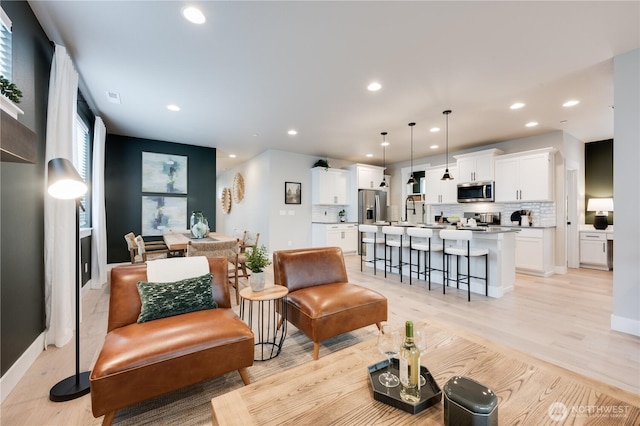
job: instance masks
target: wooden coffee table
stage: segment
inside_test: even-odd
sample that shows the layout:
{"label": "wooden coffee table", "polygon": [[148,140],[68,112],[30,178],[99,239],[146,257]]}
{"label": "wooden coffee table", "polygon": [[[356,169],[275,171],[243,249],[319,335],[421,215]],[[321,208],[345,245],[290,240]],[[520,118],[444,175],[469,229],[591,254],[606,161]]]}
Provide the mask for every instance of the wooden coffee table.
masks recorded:
{"label": "wooden coffee table", "polygon": [[[468,376],[490,387],[499,397],[498,416],[500,424],[560,425],[565,424],[580,425],[590,423],[618,425],[640,425],[640,397],[471,334],[444,325],[431,323],[426,326],[428,337],[428,347],[421,361],[431,372],[441,388],[454,375]],[[296,367],[212,399],[213,424],[226,425],[383,424],[406,425],[425,424],[443,425],[443,401],[416,415],[412,415],[373,399],[367,367],[383,359],[376,349],[376,340],[372,339]]]}

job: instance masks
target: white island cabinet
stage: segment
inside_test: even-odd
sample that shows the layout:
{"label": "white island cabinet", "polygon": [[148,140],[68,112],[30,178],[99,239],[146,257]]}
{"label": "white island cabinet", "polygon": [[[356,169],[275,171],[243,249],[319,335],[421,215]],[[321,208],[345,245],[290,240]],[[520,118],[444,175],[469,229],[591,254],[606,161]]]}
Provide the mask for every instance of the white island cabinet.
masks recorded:
{"label": "white island cabinet", "polygon": [[554,201],[554,154],[556,150],[552,148],[547,148],[538,150],[515,154],[504,155],[495,159],[495,202],[543,202]]}
{"label": "white island cabinet", "polygon": [[[495,298],[500,298],[514,289],[515,276],[516,272],[515,263],[515,230],[504,228],[498,228],[492,231],[473,231],[472,247],[485,248],[489,251],[488,264],[488,297]],[[442,269],[443,263],[442,252],[432,252],[431,263],[435,269],[431,274],[432,291],[442,292]],[[471,302],[485,297],[485,282],[472,277],[471,288]],[[476,277],[484,277],[485,264],[484,257],[472,257],[471,261],[472,275]],[[432,244],[442,244],[438,231],[445,228],[440,226],[427,226],[433,230]],[[451,259],[451,275],[454,279],[449,285],[454,287],[447,288],[447,293],[456,291],[455,287],[456,261]],[[373,260],[373,244],[366,244],[366,260]],[[460,262],[460,267],[463,274],[467,272],[467,264],[466,259]],[[403,261],[409,259],[409,248],[403,248]],[[464,297],[466,301],[467,284],[460,283],[460,290],[464,292]],[[402,270],[403,275],[409,276],[409,265],[405,265]],[[384,261],[378,261],[376,267],[380,270],[384,270]],[[418,277],[414,271],[413,280],[425,280],[424,274]],[[417,254],[414,250],[413,255],[414,268],[417,261]],[[382,249],[378,248],[377,257],[383,257]],[[369,268],[374,263],[368,263]],[[456,297],[452,295],[446,297]]]}
{"label": "white island cabinet", "polygon": [[548,277],[554,275],[554,253],[555,229],[550,227],[548,228],[540,228],[514,227],[520,231],[516,235],[516,247],[515,260],[517,272],[533,275]]}
{"label": "white island cabinet", "polygon": [[312,247],[340,247],[344,253],[356,253],[358,245],[358,225],[355,223],[312,223]]}
{"label": "white island cabinet", "polygon": [[340,169],[316,167],[312,169],[312,204],[317,205],[345,205],[349,204],[349,171]]}

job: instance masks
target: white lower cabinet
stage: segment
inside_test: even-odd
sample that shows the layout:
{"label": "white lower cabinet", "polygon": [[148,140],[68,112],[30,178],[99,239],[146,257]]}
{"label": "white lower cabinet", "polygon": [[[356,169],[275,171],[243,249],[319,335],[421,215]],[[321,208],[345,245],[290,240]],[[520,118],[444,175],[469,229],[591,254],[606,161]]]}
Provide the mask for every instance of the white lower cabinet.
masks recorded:
{"label": "white lower cabinet", "polygon": [[535,228],[537,229],[522,228],[516,235],[515,239],[516,251],[515,255],[516,271],[521,273],[544,276],[550,276],[554,274],[554,228]]}
{"label": "white lower cabinet", "polygon": [[602,232],[588,232],[582,231],[580,234],[580,266],[586,268],[606,270],[611,269],[612,262],[611,261],[611,252],[607,238],[606,233]]}
{"label": "white lower cabinet", "polygon": [[358,242],[358,229],[357,224],[353,223],[347,224],[322,224],[314,223],[312,226],[312,245],[315,247],[331,246],[340,247],[344,253],[353,253],[357,252]]}

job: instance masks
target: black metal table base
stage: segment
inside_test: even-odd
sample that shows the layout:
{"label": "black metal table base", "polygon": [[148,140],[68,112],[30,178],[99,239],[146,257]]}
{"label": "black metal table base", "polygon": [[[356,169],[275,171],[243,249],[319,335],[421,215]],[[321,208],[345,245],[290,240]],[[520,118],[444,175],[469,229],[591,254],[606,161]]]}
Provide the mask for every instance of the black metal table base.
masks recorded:
{"label": "black metal table base", "polygon": [[[247,321],[248,326],[254,331],[255,341],[254,361],[264,361],[275,358],[281,351],[286,335],[286,304],[283,298],[278,299],[255,301],[243,299],[240,308],[240,316],[244,321],[246,312],[248,316]],[[280,312],[279,314],[275,304],[280,304]],[[257,310],[254,310],[254,303],[257,304]],[[254,318],[257,324],[254,330]],[[248,309],[245,308],[245,303],[248,303]]]}

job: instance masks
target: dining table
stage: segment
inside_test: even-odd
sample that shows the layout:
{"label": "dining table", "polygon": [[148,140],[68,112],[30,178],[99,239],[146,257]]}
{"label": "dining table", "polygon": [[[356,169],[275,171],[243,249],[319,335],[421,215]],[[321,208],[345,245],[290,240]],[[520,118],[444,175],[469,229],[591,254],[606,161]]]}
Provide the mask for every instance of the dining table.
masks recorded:
{"label": "dining table", "polygon": [[236,238],[216,232],[209,232],[209,234],[203,238],[193,238],[190,233],[168,233],[163,235],[163,239],[169,250],[174,253],[181,253],[183,256],[186,252],[189,241],[213,242],[211,241],[233,241],[238,239]]}

